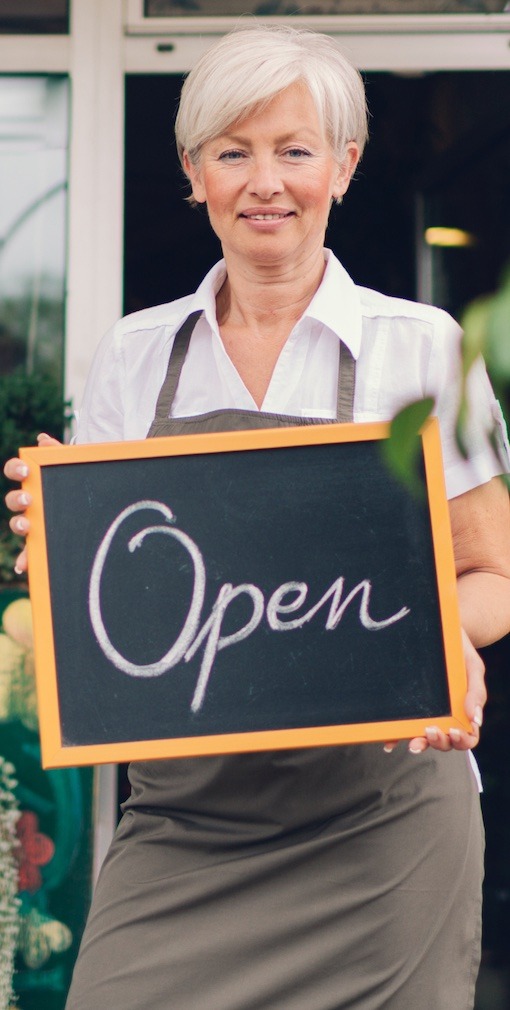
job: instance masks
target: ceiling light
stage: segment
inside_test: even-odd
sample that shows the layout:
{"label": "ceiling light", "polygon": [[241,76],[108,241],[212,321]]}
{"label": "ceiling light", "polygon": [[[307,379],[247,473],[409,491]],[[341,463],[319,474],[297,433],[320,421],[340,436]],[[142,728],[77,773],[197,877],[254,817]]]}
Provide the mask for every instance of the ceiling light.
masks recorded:
{"label": "ceiling light", "polygon": [[474,235],[462,229],[449,227],[428,227],[425,232],[425,241],[428,245],[446,247],[465,247],[472,246],[476,243],[476,239]]}

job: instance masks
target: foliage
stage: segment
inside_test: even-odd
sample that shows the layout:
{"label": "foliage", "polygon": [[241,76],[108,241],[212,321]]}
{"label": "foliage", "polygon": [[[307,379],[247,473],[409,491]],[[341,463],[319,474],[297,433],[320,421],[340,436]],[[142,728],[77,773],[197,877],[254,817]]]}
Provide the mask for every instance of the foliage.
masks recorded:
{"label": "foliage", "polygon": [[[60,438],[70,420],[70,403],[64,400],[60,387],[56,380],[48,374],[36,372],[28,373],[22,368],[0,376],[0,458],[2,462],[18,454],[19,447],[35,444],[37,435],[44,431]],[[0,493],[2,504],[0,515],[0,582],[7,583],[14,580],[13,565],[20,548],[20,540],[9,531],[8,518],[10,514],[3,503],[5,495],[13,484],[4,477],[3,472],[0,476]]]}
{"label": "foliage", "polygon": [[419,467],[420,455],[420,441],[418,434],[422,426],[432,412],[434,405],[434,398],[428,397],[410,404],[403,408],[392,420],[390,437],[381,443],[381,448],[385,461],[392,472],[418,496],[423,492]]}
{"label": "foliage", "polygon": [[0,964],[0,1010],[8,1010],[13,998],[12,983],[13,966],[20,921],[19,916],[20,900],[17,895],[18,883],[16,852],[18,844],[16,832],[16,825],[19,815],[18,805],[13,790],[17,784],[14,776],[15,768],[0,756],[0,949],[1,953]]}
{"label": "foliage", "polygon": [[463,366],[463,393],[458,425],[458,437],[463,449],[463,429],[466,415],[465,386],[469,370],[479,354],[483,355],[497,396],[506,412],[508,418],[510,403],[510,265],[503,274],[500,286],[494,294],[478,298],[467,307],[461,321],[464,332],[462,348]]}
{"label": "foliage", "polygon": [[[468,411],[466,392],[467,375],[480,353],[484,357],[496,395],[499,400],[508,423],[510,416],[510,265],[503,274],[500,286],[495,293],[478,298],[468,305],[462,317],[463,338],[461,347],[462,359],[462,374],[460,394],[460,405],[457,420],[457,440],[463,456],[468,454],[464,435]],[[419,442],[418,434],[423,423],[433,410],[434,401],[428,398],[408,405],[393,418],[389,439],[384,444],[384,455],[392,471],[415,493],[420,486],[419,476],[417,468]],[[498,433],[496,427],[487,435],[495,453],[498,453]]]}
{"label": "foliage", "polygon": [[43,274],[39,279],[40,291],[37,297],[35,319],[34,315],[34,294],[31,283],[16,296],[6,296],[2,298],[0,317],[0,359],[2,372],[7,373],[18,367],[24,366],[28,372],[45,373],[53,376],[56,382],[62,383],[63,353],[57,353],[64,345],[64,301],[63,292],[51,277]]}

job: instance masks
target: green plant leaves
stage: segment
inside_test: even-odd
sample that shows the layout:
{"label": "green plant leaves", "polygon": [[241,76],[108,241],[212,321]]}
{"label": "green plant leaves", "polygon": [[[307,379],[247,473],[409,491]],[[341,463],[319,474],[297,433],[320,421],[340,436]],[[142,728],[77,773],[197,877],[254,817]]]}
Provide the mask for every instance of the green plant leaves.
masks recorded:
{"label": "green plant leaves", "polygon": [[[457,442],[463,455],[467,457],[467,448],[465,434],[468,411],[466,388],[468,374],[477,357],[481,354],[485,360],[495,392],[503,408],[508,409],[510,382],[510,267],[507,267],[503,274],[500,286],[494,294],[478,298],[467,307],[461,320],[463,335],[461,350],[462,356],[462,383],[460,403],[456,429]],[[489,442],[498,456],[496,429],[488,433]]]}
{"label": "green plant leaves", "polygon": [[416,401],[408,405],[398,412],[391,423],[390,436],[381,442],[381,450],[384,459],[391,472],[416,495],[423,495],[423,481],[421,471],[421,444],[419,436],[420,429],[432,412],[435,401],[431,396],[422,400]]}
{"label": "green plant leaves", "polygon": [[12,533],[8,526],[9,512],[3,504],[3,497],[14,485],[3,476],[2,468],[6,460],[18,454],[19,448],[24,445],[35,445],[37,434],[45,430],[59,439],[70,420],[70,401],[65,401],[59,384],[52,376],[34,372],[29,374],[21,367],[0,377],[0,582],[8,583],[14,580],[13,565],[21,547],[21,540]]}

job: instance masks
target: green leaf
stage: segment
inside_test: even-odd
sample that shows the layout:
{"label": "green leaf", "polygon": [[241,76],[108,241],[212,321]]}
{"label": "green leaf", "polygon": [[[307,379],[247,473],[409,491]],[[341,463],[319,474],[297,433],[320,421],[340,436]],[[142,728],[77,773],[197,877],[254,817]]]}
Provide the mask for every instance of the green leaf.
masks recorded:
{"label": "green leaf", "polygon": [[489,319],[493,300],[491,296],[484,296],[475,300],[465,309],[461,321],[463,335],[461,348],[463,372],[464,378],[480,354],[485,354],[487,339]]}
{"label": "green leaf", "polygon": [[468,408],[466,392],[466,382],[469,371],[479,354],[483,354],[496,395],[503,405],[508,404],[510,380],[510,266],[506,267],[499,288],[495,293],[475,300],[466,308],[461,321],[464,331],[462,343],[462,380],[460,392],[460,402],[456,425],[456,439],[460,451],[466,458],[467,452],[465,433],[468,418]]}
{"label": "green leaf", "polygon": [[420,450],[421,442],[419,435],[420,429],[433,410],[435,401],[431,396],[405,406],[395,417],[391,423],[389,438],[381,442],[381,449],[385,462],[392,473],[416,495],[423,495],[423,482],[420,468],[421,456]]}
{"label": "green leaf", "polygon": [[461,398],[456,420],[455,434],[457,446],[464,459],[467,459],[469,455],[468,446],[465,436],[469,415],[469,409],[467,400],[465,383],[463,382]]}
{"label": "green leaf", "polygon": [[505,382],[510,381],[510,274],[508,274],[503,285],[492,298],[487,326],[486,345],[485,354],[488,367],[495,379]]}

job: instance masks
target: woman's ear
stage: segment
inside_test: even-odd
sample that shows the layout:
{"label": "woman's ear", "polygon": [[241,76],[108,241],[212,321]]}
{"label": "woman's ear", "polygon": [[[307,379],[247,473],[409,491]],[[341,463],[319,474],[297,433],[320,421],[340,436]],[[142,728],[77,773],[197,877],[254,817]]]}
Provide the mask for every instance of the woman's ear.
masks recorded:
{"label": "woman's ear", "polygon": [[193,197],[196,203],[206,203],[206,198],[205,191],[201,179],[199,168],[192,163],[186,150],[183,153],[183,164],[184,170],[190,182],[192,190]]}
{"label": "woman's ear", "polygon": [[339,171],[333,187],[333,199],[340,200],[346,192],[359,161],[359,147],[353,140],[347,144],[344,159],[339,167]]}

